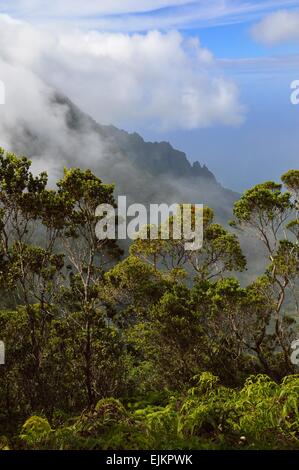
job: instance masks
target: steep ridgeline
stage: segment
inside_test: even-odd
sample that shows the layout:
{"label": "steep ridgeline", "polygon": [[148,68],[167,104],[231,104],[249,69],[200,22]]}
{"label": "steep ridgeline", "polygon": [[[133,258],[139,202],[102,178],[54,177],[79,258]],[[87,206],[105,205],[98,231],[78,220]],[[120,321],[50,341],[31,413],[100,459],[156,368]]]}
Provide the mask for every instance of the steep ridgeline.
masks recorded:
{"label": "steep ridgeline", "polygon": [[153,175],[168,176],[179,178],[190,178],[190,181],[201,178],[210,180],[211,184],[216,183],[215,177],[206,166],[201,166],[198,161],[191,165],[184,153],[175,149],[167,142],[145,142],[143,138],[137,133],[130,134],[113,126],[102,126],[102,132],[109,138],[113,138],[119,147],[127,156],[134,165],[144,171],[148,172]]}
{"label": "steep ridgeline", "polygon": [[127,195],[129,202],[152,203],[204,203],[214,209],[218,220],[224,223],[231,218],[231,212],[234,201],[238,198],[238,194],[222,187],[206,166],[196,162],[192,166],[184,153],[176,150],[167,142],[154,143],[146,142],[136,133],[130,134],[113,126],[101,126],[83,112],[64,96],[56,94],[48,102],[45,111],[49,116],[46,126],[35,123],[34,127],[31,119],[23,118],[19,125],[9,130],[12,150],[20,154],[24,154],[32,158],[37,172],[46,169],[50,172],[52,182],[60,176],[63,166],[73,166],[90,167],[103,181],[116,183],[116,193]]}

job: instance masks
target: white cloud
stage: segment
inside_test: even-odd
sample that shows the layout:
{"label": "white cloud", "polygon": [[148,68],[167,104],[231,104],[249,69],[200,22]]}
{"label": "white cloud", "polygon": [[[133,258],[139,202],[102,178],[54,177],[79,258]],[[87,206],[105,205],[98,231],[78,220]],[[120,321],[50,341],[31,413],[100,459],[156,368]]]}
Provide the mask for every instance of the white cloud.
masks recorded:
{"label": "white cloud", "polygon": [[49,23],[57,25],[58,21],[64,24],[71,23],[86,29],[97,29],[109,31],[124,31],[128,32],[145,31],[152,29],[175,29],[193,27],[204,27],[210,25],[227,24],[247,21],[260,16],[274,9],[297,5],[299,0],[168,0],[53,0],[49,1],[41,0],[1,0],[0,11],[10,14],[16,17],[40,23]]}
{"label": "white cloud", "polygon": [[[107,1],[99,0],[69,0],[52,0],[51,2],[43,0],[14,0],[6,1],[4,0],[1,7],[3,11],[13,11],[23,15],[38,16],[66,16],[101,15],[105,15],[146,12],[167,7],[172,7],[184,5],[192,2],[192,0],[111,0]],[[193,0],[193,4],[197,2]]]}
{"label": "white cloud", "polygon": [[219,59],[218,62],[222,69],[226,70],[233,75],[239,74],[237,75],[254,76],[261,75],[268,76],[268,80],[270,75],[272,79],[274,76],[285,77],[289,78],[292,74],[296,74],[299,67],[299,54],[294,54],[292,55],[285,55],[266,57],[252,57],[237,59]]}
{"label": "white cloud", "polygon": [[298,41],[299,39],[299,11],[291,11],[281,10],[266,16],[263,20],[257,24],[252,28],[252,34],[255,39],[260,42],[264,43],[268,45],[295,40]]}
{"label": "white cloud", "polygon": [[31,26],[2,17],[0,21],[0,57],[2,61],[1,71],[8,88],[7,106],[9,110],[11,97],[24,93],[32,100],[32,106],[27,102],[22,110],[17,104],[17,109],[25,118],[27,109],[35,109],[38,102],[42,108],[46,83],[52,89],[59,90],[68,96],[85,111],[101,123],[112,123],[123,127],[141,125],[167,129],[182,128],[190,129],[218,124],[229,125],[236,125],[242,122],[244,115],[244,108],[240,105],[237,87],[217,69],[211,53],[200,45],[198,40],[185,40],[177,31],[165,34],[155,31],[142,35],[136,34],[132,35],[111,33],[68,31],[51,33]]}

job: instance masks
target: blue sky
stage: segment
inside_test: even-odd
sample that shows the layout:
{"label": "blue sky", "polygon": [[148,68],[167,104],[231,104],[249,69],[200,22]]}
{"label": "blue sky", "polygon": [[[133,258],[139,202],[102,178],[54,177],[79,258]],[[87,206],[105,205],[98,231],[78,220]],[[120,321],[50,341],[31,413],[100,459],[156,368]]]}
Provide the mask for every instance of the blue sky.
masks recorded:
{"label": "blue sky", "polygon": [[[35,73],[46,76],[53,86],[60,88],[87,112],[101,122],[107,117],[107,121],[131,131],[139,131],[147,140],[166,140],[186,152],[189,158],[207,164],[223,184],[238,191],[266,179],[276,179],[289,168],[299,168],[299,107],[290,104],[290,83],[299,78],[299,0],[196,0],[85,0],[54,0],[47,2],[40,0],[1,0],[0,13],[30,26],[30,32],[23,26],[22,33],[30,48],[33,35],[38,34],[40,45],[34,58],[30,57],[26,66],[36,67]],[[53,67],[54,57],[49,52],[56,43],[60,62]],[[66,78],[70,72],[74,78],[65,89]],[[83,77],[88,86],[88,93],[84,94]],[[24,61],[20,51],[19,60]],[[117,83],[117,74],[122,78]],[[144,80],[143,89],[139,83]]]}
{"label": "blue sky", "polygon": [[[244,66],[237,62],[232,62],[229,68],[229,75],[234,78],[240,89],[240,95],[247,108],[246,120],[242,125],[236,128],[220,126],[172,133],[169,138],[173,144],[187,153],[192,160],[198,159],[205,163],[212,169],[223,184],[238,191],[242,191],[254,184],[269,179],[279,180],[281,174],[291,168],[299,168],[299,108],[290,103],[290,83],[299,77],[299,41],[289,41],[272,45],[261,44],[253,39],[250,31],[256,20],[249,20],[241,23],[188,30],[184,34],[200,36],[203,45],[213,51],[218,59],[252,59],[252,67]],[[273,57],[277,60],[277,66],[268,68],[267,64]],[[147,133],[148,138],[159,139],[159,134]]]}

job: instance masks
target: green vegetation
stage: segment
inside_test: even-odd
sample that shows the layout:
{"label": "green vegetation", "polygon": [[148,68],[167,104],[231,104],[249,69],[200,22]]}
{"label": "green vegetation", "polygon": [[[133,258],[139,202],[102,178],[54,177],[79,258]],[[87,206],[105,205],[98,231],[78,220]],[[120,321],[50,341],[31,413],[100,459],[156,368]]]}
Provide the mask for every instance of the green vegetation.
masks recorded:
{"label": "green vegetation", "polygon": [[[1,293],[0,338],[6,345],[6,364],[0,367],[0,449],[223,449],[238,448],[299,449],[299,377],[291,361],[292,341],[299,338],[296,320],[299,268],[299,170],[292,170],[282,177],[283,185],[268,181],[247,191],[235,205],[231,232],[216,223],[212,209],[204,209],[204,247],[188,253],[184,248],[185,240],[135,240],[126,256],[115,241],[97,239],[95,229],[98,219],[95,214],[97,205],[104,203],[115,205],[112,185],[105,184],[89,170],[67,169],[55,189],[48,189],[46,173],[35,178],[30,171],[30,160],[0,151],[0,287]],[[268,258],[264,274],[246,286],[239,285],[237,273],[246,270],[246,263],[237,234],[239,230],[248,233],[264,245]]]}

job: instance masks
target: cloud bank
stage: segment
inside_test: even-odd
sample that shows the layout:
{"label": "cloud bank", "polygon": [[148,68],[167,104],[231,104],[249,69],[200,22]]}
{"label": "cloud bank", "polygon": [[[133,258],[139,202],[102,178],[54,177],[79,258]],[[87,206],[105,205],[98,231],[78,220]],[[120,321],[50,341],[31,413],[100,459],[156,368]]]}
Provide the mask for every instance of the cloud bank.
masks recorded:
{"label": "cloud bank", "polygon": [[267,45],[273,45],[279,43],[293,41],[299,41],[299,11],[282,11],[284,10],[270,14],[252,28],[252,34],[255,39],[260,42]]}
{"label": "cloud bank", "polygon": [[[177,32],[164,33],[153,31],[144,35],[138,34],[131,35],[119,33],[83,32],[79,30],[49,31],[41,30],[26,23],[14,20],[7,16],[0,16],[0,41],[1,79],[7,87],[7,105],[1,111],[8,115],[14,112],[25,117],[29,109],[31,115],[38,103],[43,102],[47,87],[63,93],[102,124],[114,124],[120,126],[137,126],[144,125],[155,128],[170,129],[192,129],[220,124],[225,125],[239,125],[244,117],[244,109],[240,103],[237,86],[218,69],[210,51],[202,47],[198,39],[185,39]],[[18,103],[26,102],[25,110],[21,108],[14,99],[19,93],[21,97]]]}

